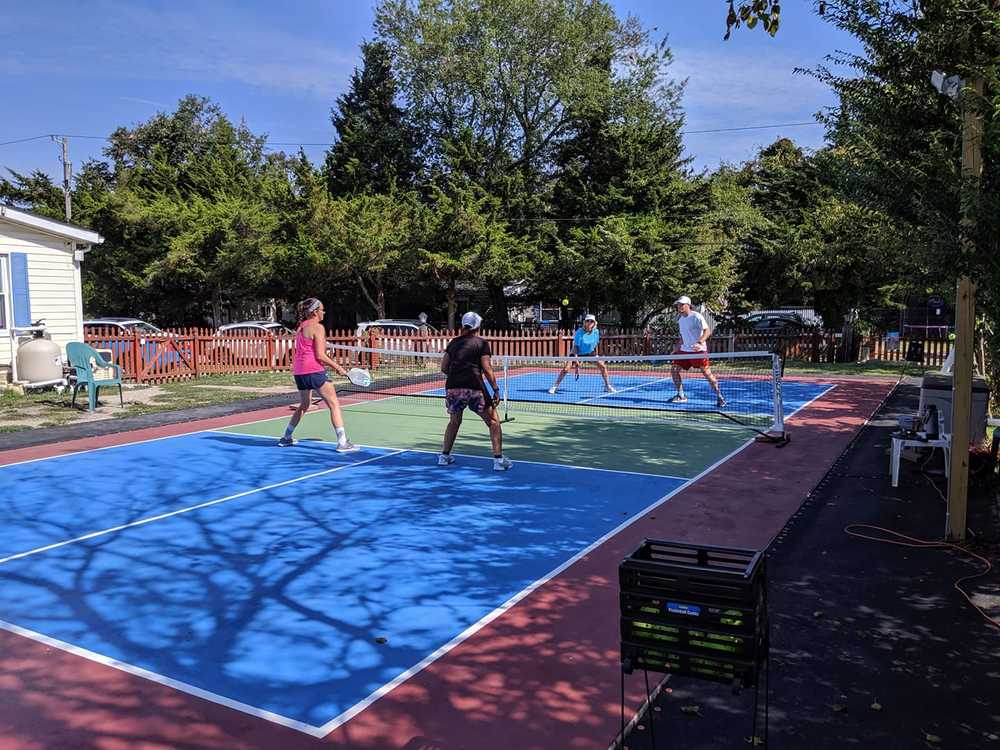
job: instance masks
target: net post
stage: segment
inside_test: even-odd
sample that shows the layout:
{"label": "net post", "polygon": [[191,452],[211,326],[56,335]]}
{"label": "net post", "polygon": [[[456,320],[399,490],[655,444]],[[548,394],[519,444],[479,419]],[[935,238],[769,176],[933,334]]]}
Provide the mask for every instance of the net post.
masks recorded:
{"label": "net post", "polygon": [[503,355],[503,376],[502,399],[504,407],[504,422],[510,421],[509,414],[509,363],[510,357],[507,355]]}
{"label": "net post", "polygon": [[781,381],[782,379],[782,366],[780,354],[776,353],[772,353],[772,372],[774,411],[774,423],[772,430],[775,434],[784,436],[785,432],[783,402]]}

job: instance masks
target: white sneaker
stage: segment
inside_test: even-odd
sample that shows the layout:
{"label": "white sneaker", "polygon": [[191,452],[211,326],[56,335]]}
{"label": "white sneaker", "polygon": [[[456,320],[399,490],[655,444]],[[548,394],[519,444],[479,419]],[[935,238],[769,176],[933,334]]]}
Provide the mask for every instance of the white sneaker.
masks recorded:
{"label": "white sneaker", "polygon": [[557,390],[555,386],[549,388],[547,392],[551,395],[555,395],[557,394]]}
{"label": "white sneaker", "polygon": [[501,456],[500,458],[494,458],[493,463],[493,471],[505,471],[509,469],[513,466],[513,462],[505,456]]}
{"label": "white sneaker", "polygon": [[296,445],[298,441],[292,437],[285,437],[283,436],[278,440],[277,445],[280,447],[288,447]]}
{"label": "white sneaker", "polygon": [[443,454],[439,454],[437,462],[438,466],[446,466],[452,464],[455,460],[453,456],[449,454],[445,454],[441,453]]}
{"label": "white sneaker", "polygon": [[682,394],[677,394],[669,399],[667,403],[685,403],[689,400]]}
{"label": "white sneaker", "polygon": [[605,390],[609,393],[617,393],[617,389],[615,387],[611,386],[607,386]]}
{"label": "white sneaker", "polygon": [[336,451],[342,453],[359,451],[359,447],[348,440],[346,440],[341,443],[337,443]]}

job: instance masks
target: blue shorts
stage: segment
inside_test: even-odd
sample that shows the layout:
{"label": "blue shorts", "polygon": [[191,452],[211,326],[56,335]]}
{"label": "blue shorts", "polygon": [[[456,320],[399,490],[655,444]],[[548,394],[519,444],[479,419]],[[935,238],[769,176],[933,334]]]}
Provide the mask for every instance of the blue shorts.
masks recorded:
{"label": "blue shorts", "polygon": [[294,375],[295,384],[299,391],[319,390],[328,380],[327,375],[325,371],[301,375]]}

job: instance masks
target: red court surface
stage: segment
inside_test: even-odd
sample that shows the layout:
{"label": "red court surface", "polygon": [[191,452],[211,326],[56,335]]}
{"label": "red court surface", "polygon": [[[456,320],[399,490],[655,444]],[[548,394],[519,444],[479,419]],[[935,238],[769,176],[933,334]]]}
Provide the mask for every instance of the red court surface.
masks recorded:
{"label": "red court surface", "polygon": [[[829,380],[839,386],[789,420],[792,442],[783,449],[755,442],[584,557],[435,662],[321,739],[256,718],[7,632],[0,631],[0,750],[164,750],[344,748],[371,750],[606,750],[618,731],[619,703],[617,565],[641,540],[648,537],[762,548],[777,534],[894,385],[889,380]],[[285,408],[0,453],[0,464],[288,415]],[[627,712],[635,711],[646,694],[640,674],[628,681]]]}

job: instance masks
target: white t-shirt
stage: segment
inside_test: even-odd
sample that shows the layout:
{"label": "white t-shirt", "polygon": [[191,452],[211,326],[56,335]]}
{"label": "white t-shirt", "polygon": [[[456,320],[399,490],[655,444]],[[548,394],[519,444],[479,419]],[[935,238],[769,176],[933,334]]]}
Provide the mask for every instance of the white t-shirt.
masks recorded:
{"label": "white t-shirt", "polygon": [[696,311],[691,310],[687,316],[679,316],[678,321],[679,329],[682,341],[681,350],[689,352],[705,351],[707,348],[704,343],[700,344],[697,343],[703,333],[708,327],[708,325],[704,317]]}

